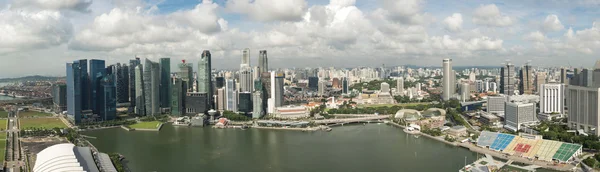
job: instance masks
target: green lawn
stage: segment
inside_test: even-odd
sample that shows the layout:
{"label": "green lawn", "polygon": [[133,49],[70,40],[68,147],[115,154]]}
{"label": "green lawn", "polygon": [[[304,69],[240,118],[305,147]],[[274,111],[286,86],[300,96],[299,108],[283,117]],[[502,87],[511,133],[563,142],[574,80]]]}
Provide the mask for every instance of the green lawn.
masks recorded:
{"label": "green lawn", "polygon": [[390,107],[395,106],[402,106],[400,107],[410,106],[423,105],[432,104],[429,102],[418,102],[416,103],[408,103],[390,104],[359,104],[358,107],[381,107],[386,106]]}
{"label": "green lawn", "polygon": [[5,132],[0,132],[0,156],[1,154],[0,158],[0,162],[4,162],[5,158],[6,146],[6,141],[7,133]]}
{"label": "green lawn", "polygon": [[8,112],[1,109],[0,110],[0,118],[8,118]]}
{"label": "green lawn", "polygon": [[52,116],[52,114],[40,112],[32,111],[22,111],[18,113],[18,115],[20,118],[24,118],[39,117],[48,117]]}
{"label": "green lawn", "polygon": [[160,123],[162,122],[158,121],[149,121],[147,122],[139,122],[135,124],[131,125],[129,125],[130,128],[135,129],[157,129]]}
{"label": "green lawn", "polygon": [[67,126],[58,118],[23,118],[25,119],[20,119],[21,129],[36,128],[52,129],[56,127],[61,128],[67,128]]}
{"label": "green lawn", "polygon": [[6,129],[7,125],[8,119],[0,119],[0,131],[3,131],[7,129],[7,127]]}

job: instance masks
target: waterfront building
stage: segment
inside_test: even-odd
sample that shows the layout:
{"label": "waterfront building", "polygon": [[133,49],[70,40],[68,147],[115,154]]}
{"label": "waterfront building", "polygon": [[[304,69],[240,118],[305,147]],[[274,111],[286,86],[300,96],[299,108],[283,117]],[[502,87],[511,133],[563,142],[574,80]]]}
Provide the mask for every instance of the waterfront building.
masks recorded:
{"label": "waterfront building", "polygon": [[225,92],[226,102],[225,110],[231,111],[233,112],[237,112],[237,100],[238,96],[237,95],[237,91],[235,81],[234,79],[227,79],[226,82],[226,88]]}
{"label": "waterfront building", "polygon": [[[102,94],[104,94],[97,90],[99,90],[101,86],[100,82],[101,82],[102,78],[107,74],[106,68],[104,60],[93,59],[89,61],[90,65],[90,77],[89,75],[90,83],[90,94],[91,99],[86,101],[90,101],[90,108],[95,114],[100,109],[97,109],[102,107],[98,105],[98,101],[99,97],[98,96]],[[85,101],[87,100],[82,100]]]}
{"label": "waterfront building", "polygon": [[53,110],[55,113],[60,114],[67,110],[67,102],[66,98],[67,92],[67,86],[64,84],[57,84],[52,87],[53,106]]}
{"label": "waterfront building", "polygon": [[284,119],[293,119],[304,118],[309,117],[309,112],[306,107],[302,106],[285,106],[283,107],[277,107],[275,108],[274,117]]}
{"label": "waterfront building", "polygon": [[308,86],[309,90],[318,90],[319,84],[319,78],[317,77],[311,76],[313,77],[308,77]]}
{"label": "waterfront building", "polygon": [[113,73],[105,76],[100,80],[99,85],[97,92],[99,93],[96,97],[98,98],[97,103],[97,112],[94,112],[104,121],[108,120],[112,120],[116,119],[116,103],[117,105],[116,90]]}
{"label": "waterfront building", "polygon": [[183,59],[181,64],[179,64],[179,71],[178,75],[182,80],[183,81],[189,85],[185,86],[189,89],[187,90],[186,91],[186,92],[190,91],[193,87],[195,82],[194,83],[193,74],[193,69],[192,64],[184,62],[186,61],[184,60]]}
{"label": "waterfront building", "polygon": [[524,124],[529,123],[533,123],[538,121],[536,114],[536,110],[535,103],[510,102],[506,102],[505,107],[505,124],[504,128],[515,132],[521,129],[521,125]]}
{"label": "waterfront building", "polygon": [[116,71],[113,72],[114,79],[114,83],[116,90],[116,99],[117,103],[127,103],[129,100],[129,68],[126,64],[120,65],[118,62],[116,66]]}
{"label": "waterfront building", "polygon": [[510,63],[506,64],[508,65],[502,67],[501,70],[500,75],[500,93],[503,94],[507,95],[509,96],[514,95],[514,87],[515,83],[514,74],[514,65]]}
{"label": "waterfront building", "polygon": [[208,50],[204,50],[198,63],[198,69],[197,73],[198,81],[198,92],[202,92],[207,94],[207,102],[209,102],[209,104],[208,108],[210,109],[214,107],[212,104],[213,100],[212,98],[213,96],[213,91],[212,86],[213,86],[211,74],[212,69],[211,66],[211,54]]}
{"label": "waterfront building", "polygon": [[66,83],[67,93],[66,97],[67,103],[67,117],[76,124],[81,123],[82,113],[82,94],[84,94],[82,87],[84,81],[82,75],[82,66],[80,66],[80,61],[75,61],[72,63],[67,63],[66,68]]}
{"label": "waterfront building", "polygon": [[268,72],[268,65],[267,50],[260,50],[259,53],[259,62],[258,66],[260,71],[260,74],[267,72]]}
{"label": "waterfront building", "polygon": [[159,109],[160,109],[159,95],[160,73],[159,64],[148,59],[146,59],[144,69],[144,85],[145,105],[146,115],[159,115],[160,113]]}
{"label": "waterfront building", "polygon": [[185,99],[185,106],[186,112],[185,110],[186,115],[191,115],[204,114],[209,111],[207,99],[208,101],[207,95],[209,94],[202,92],[188,92]]}
{"label": "waterfront building", "polygon": [[180,116],[184,114],[185,114],[185,106],[184,104],[186,99],[187,87],[187,83],[180,78],[174,77],[173,78],[171,89],[171,114],[176,116]]}
{"label": "waterfront building", "polygon": [[600,135],[599,129],[600,127],[600,107],[600,61],[597,61],[592,73],[590,69],[585,69],[581,72],[577,69],[574,70],[574,75],[570,80],[566,90],[567,100],[567,107],[569,108],[568,123],[569,128],[596,135]]}
{"label": "waterfront building", "polygon": [[[129,61],[129,97],[130,107],[135,107],[136,105],[136,81],[136,67],[141,63],[139,58],[137,58]],[[134,111],[136,110],[131,110]]]}
{"label": "waterfront building", "polygon": [[253,94],[253,110],[252,117],[255,119],[261,118],[262,117],[264,113],[263,108],[263,104],[262,95],[261,91],[255,91]]}
{"label": "waterfront building", "polygon": [[495,114],[499,116],[503,116],[504,115],[505,107],[505,103],[507,100],[507,98],[503,95],[499,95],[495,96],[488,96],[488,100],[487,111],[489,113]]}
{"label": "waterfront building", "polygon": [[451,88],[453,88],[454,82],[452,79],[454,77],[450,76],[455,74],[453,73],[452,72],[452,59],[443,59],[443,73],[442,84],[443,88],[442,93],[442,99],[445,101],[449,100],[455,91]]}
{"label": "waterfront building", "polygon": [[170,108],[171,106],[171,85],[172,87],[171,80],[170,59],[171,58],[162,58],[159,60],[160,76],[159,93],[159,97],[160,107],[163,108]]}
{"label": "waterfront building", "polygon": [[534,87],[534,83],[532,67],[528,64],[520,68],[519,75],[519,81],[520,79],[519,88],[519,93],[522,94],[533,94]]}
{"label": "waterfront building", "polygon": [[274,78],[274,85],[273,83],[274,89],[274,97],[275,107],[279,107],[283,105],[284,98],[283,100],[284,92],[284,82],[285,74],[282,72],[276,72]]}
{"label": "waterfront building", "polygon": [[248,92],[240,92],[239,95],[238,111],[241,112],[245,113],[249,113],[253,111],[253,107],[252,105],[253,103],[252,98],[253,100],[252,93]]}
{"label": "waterfront building", "polygon": [[564,114],[564,85],[562,84],[542,84],[539,91],[540,99],[540,113],[544,113],[549,114],[553,113]]}
{"label": "waterfront building", "polygon": [[[99,159],[94,158],[93,151],[88,147],[77,147],[73,144],[69,143],[64,143],[60,144],[57,144],[46,148],[36,154],[36,159],[35,163],[33,167],[33,171],[40,172],[67,171],[77,171],[96,172],[100,171],[97,164],[104,168],[103,171],[116,171],[110,159],[98,158]],[[101,153],[97,155],[104,154]]]}
{"label": "waterfront building", "polygon": [[225,90],[224,88],[218,88],[217,91],[217,100],[216,104],[217,106],[217,110],[222,112],[224,111],[226,107],[226,103]]}
{"label": "waterfront building", "polygon": [[146,104],[145,98],[144,83],[145,85],[143,73],[144,74],[142,65],[138,64],[134,69],[135,69],[135,93],[136,97],[135,100],[136,104],[135,106],[134,113],[138,115],[144,116],[146,115],[145,102]]}

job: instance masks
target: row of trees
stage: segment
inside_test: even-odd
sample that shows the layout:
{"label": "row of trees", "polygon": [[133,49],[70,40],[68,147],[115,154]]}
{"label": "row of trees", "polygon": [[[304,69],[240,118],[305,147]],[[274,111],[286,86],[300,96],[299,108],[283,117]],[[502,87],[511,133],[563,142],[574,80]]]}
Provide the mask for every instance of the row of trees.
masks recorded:
{"label": "row of trees", "polygon": [[117,171],[118,172],[125,172],[125,171],[124,167],[122,163],[120,154],[116,153],[112,153],[108,154],[113,164],[114,164]]}
{"label": "row of trees", "polygon": [[241,115],[237,113],[230,111],[224,111],[223,113],[223,117],[224,117],[230,120],[237,121],[248,121],[252,120],[251,118],[244,115]]}
{"label": "row of trees", "polygon": [[78,124],[79,128],[84,129],[95,127],[107,127],[123,125],[129,125],[134,124],[137,122],[130,120],[110,120],[106,121],[90,122],[88,122]]}
{"label": "row of trees", "polygon": [[[389,84],[390,88],[395,88],[397,84],[397,81],[395,80],[390,79],[387,79],[383,80],[375,80],[367,82],[362,82],[354,84],[349,87],[349,89],[364,90],[362,89],[373,90],[380,90],[381,83],[385,82]],[[417,82],[404,81],[404,87],[406,88],[415,87]]]}
{"label": "row of trees", "polygon": [[439,98],[430,96],[428,97],[424,97],[424,98],[420,100],[416,99],[412,99],[408,96],[394,96],[394,100],[395,99],[397,103],[412,103],[425,102],[429,102],[438,101],[438,99]]}
{"label": "row of trees", "polygon": [[395,114],[398,110],[405,109],[414,109],[420,111],[427,110],[425,109],[436,107],[438,108],[442,106],[439,104],[418,104],[420,105],[402,106],[397,105],[391,106],[369,107],[361,108],[341,107],[337,109],[329,109],[328,112],[330,114],[373,114],[377,113],[382,114]]}
{"label": "row of trees", "polygon": [[62,135],[61,129],[59,128],[48,129],[35,127],[33,128],[29,128],[20,131],[20,136],[24,137],[33,136],[43,136],[58,135]]}
{"label": "row of trees", "polygon": [[600,142],[598,136],[592,134],[588,136],[580,135],[576,135],[575,133],[567,132],[568,128],[566,125],[562,125],[558,123],[544,121],[539,124],[535,129],[540,132],[540,133],[545,139],[562,141],[563,142],[576,143],[580,144],[585,148],[589,149],[600,150]]}

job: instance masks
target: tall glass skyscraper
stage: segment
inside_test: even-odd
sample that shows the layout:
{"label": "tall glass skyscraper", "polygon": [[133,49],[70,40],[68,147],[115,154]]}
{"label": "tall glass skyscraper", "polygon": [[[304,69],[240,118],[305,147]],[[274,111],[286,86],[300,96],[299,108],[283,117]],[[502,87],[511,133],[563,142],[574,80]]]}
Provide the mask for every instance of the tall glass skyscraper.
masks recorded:
{"label": "tall glass skyscraper", "polygon": [[156,115],[160,114],[159,107],[160,107],[159,96],[159,89],[160,73],[159,64],[148,59],[147,58],[145,62],[144,73],[144,91],[145,97],[146,115]]}
{"label": "tall glass skyscraper", "polygon": [[213,94],[211,72],[211,55],[209,51],[208,50],[204,50],[198,63],[198,69],[197,73],[198,83],[198,92],[200,92],[207,93],[208,103],[209,104],[208,109],[213,109]]}
{"label": "tall glass skyscraper", "polygon": [[90,108],[94,113],[98,113],[99,108],[102,108],[103,106],[98,105],[98,101],[99,97],[98,96],[104,94],[99,91],[98,91],[101,86],[100,82],[106,74],[107,73],[106,69],[105,62],[104,60],[93,59],[89,61],[90,63],[90,87],[91,97],[90,101],[91,103]]}
{"label": "tall glass skyscraper", "polygon": [[159,87],[160,93],[160,107],[165,108],[170,108],[171,104],[171,100],[170,102],[171,96],[170,97],[171,89],[171,81],[170,58],[161,58],[159,62],[160,68],[160,89]]}
{"label": "tall glass skyscraper", "polygon": [[118,63],[115,67],[115,71],[113,71],[113,78],[114,78],[113,82],[116,87],[116,95],[117,103],[124,103],[128,102],[129,96],[129,67],[124,64],[122,65]]}
{"label": "tall glass skyscraper", "polygon": [[135,113],[139,115],[145,116],[146,115],[145,104],[145,93],[144,88],[145,84],[144,80],[144,76],[143,68],[141,64],[139,64],[134,68],[135,70],[135,97],[135,103],[136,101],[135,108]]}
{"label": "tall glass skyscraper", "polygon": [[267,72],[268,72],[268,64],[267,51],[265,50],[260,50],[259,53],[259,69],[261,74]]}
{"label": "tall glass skyscraper", "polygon": [[275,80],[274,87],[275,88],[274,93],[275,93],[274,95],[275,107],[281,107],[283,104],[284,85],[284,82],[285,74],[282,72],[277,72],[275,76]]}
{"label": "tall glass skyscraper", "polygon": [[67,103],[67,117],[71,120],[76,124],[81,122],[82,98],[82,73],[81,75],[82,70],[79,61],[75,61],[72,63],[67,63],[66,68],[67,97],[66,95]]}
{"label": "tall glass skyscraper", "polygon": [[116,89],[114,80],[114,74],[106,75],[99,80],[99,86],[97,90],[99,93],[96,100],[98,107],[97,113],[99,117],[103,120],[114,120],[116,117],[116,106],[117,102],[116,93]]}
{"label": "tall glass skyscraper", "polygon": [[79,65],[79,68],[81,80],[81,106],[82,110],[90,110],[91,108],[91,103],[90,99],[91,95],[90,90],[91,92],[90,79],[88,73],[88,60],[86,59],[82,59],[78,61]]}
{"label": "tall glass skyscraper", "polygon": [[192,88],[194,83],[193,80],[193,69],[192,64],[188,63],[184,63],[186,62],[184,60],[183,63],[179,64],[179,69],[180,71],[178,75],[182,80],[182,81],[186,82],[187,86],[186,87],[188,90],[186,90],[186,92],[190,89]]}
{"label": "tall glass skyscraper", "polygon": [[129,95],[130,107],[135,107],[136,105],[136,84],[135,79],[136,81],[136,70],[135,68],[140,64],[140,60],[141,59],[137,58],[129,61]]}
{"label": "tall glass skyscraper", "polygon": [[184,104],[187,91],[187,83],[180,78],[174,77],[172,83],[171,92],[172,90],[171,97],[171,114],[174,115],[179,116],[185,114],[185,108]]}

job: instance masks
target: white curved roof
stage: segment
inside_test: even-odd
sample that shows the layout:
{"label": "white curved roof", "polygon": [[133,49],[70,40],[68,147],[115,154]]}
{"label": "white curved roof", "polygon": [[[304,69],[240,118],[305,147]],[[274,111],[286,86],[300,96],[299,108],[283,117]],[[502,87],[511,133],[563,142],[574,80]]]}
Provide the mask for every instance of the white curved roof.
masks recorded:
{"label": "white curved roof", "polygon": [[[59,144],[51,146],[45,149],[38,153],[36,159],[33,171],[38,172],[68,171],[76,172],[77,171],[85,172],[88,171],[97,171],[97,168],[95,166],[91,167],[87,164],[86,160],[92,158],[88,147],[88,149],[80,149],[69,143]],[[89,152],[84,152],[86,150]]]}

